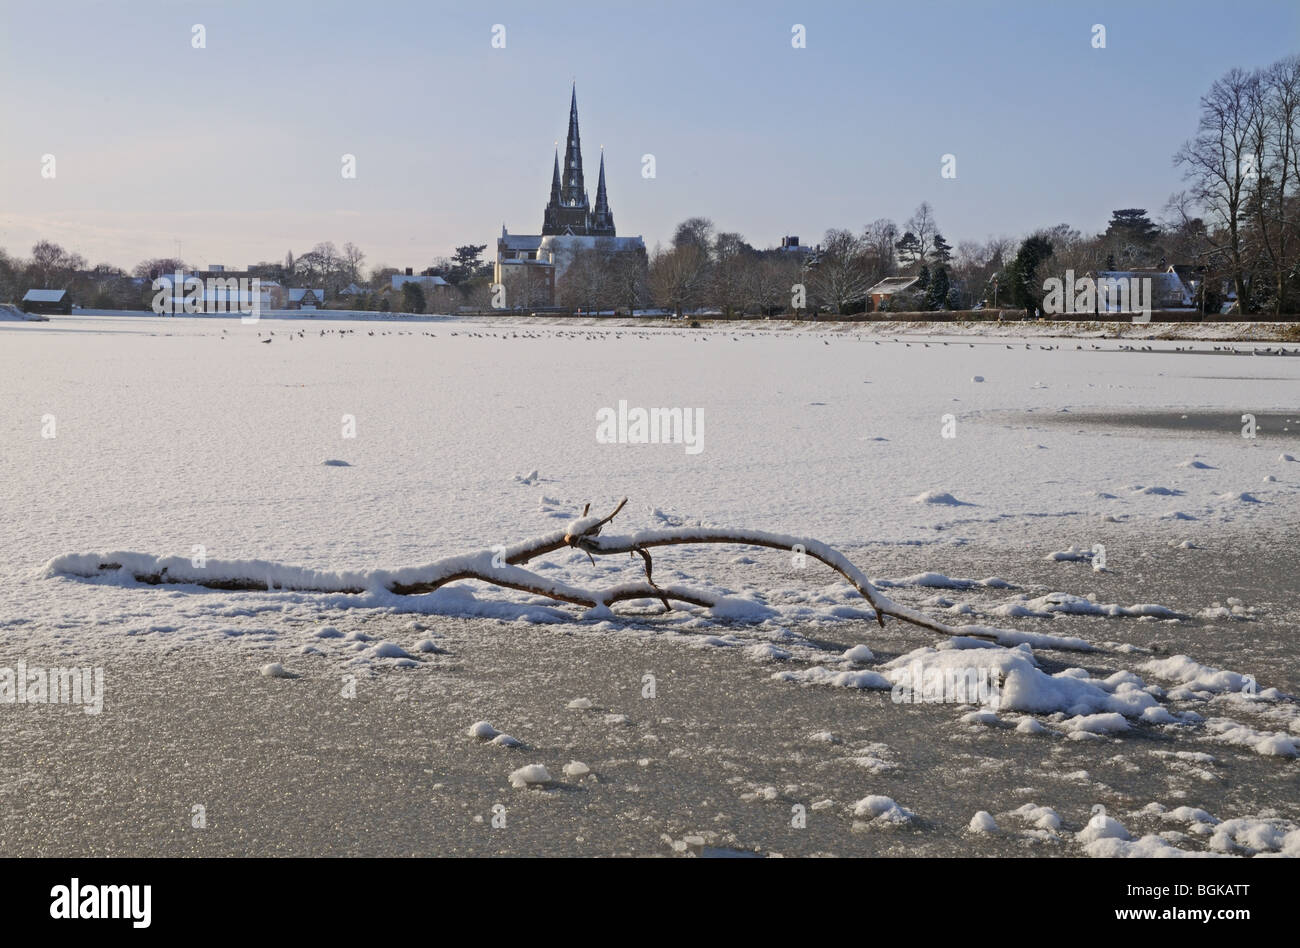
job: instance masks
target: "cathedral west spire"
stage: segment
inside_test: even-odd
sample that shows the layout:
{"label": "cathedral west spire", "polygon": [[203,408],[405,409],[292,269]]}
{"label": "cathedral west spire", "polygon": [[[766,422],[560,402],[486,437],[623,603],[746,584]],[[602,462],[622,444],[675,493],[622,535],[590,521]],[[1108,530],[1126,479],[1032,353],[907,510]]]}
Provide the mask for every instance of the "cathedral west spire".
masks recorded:
{"label": "cathedral west spire", "polygon": [[603,150],[596,210],[592,210],[586,189],[583,170],[575,82],[572,88],[568,130],[563,170],[560,169],[557,146],[550,200],[544,212],[542,235],[615,236],[613,222],[605,189]]}

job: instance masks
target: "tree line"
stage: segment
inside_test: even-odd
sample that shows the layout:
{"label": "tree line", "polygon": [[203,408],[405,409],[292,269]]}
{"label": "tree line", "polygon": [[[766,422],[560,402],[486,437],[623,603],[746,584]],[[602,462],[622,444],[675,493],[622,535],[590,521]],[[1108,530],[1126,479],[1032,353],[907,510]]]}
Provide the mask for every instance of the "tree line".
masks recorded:
{"label": "tree line", "polygon": [[1300,312],[1300,56],[1290,56],[1260,70],[1230,69],[1201,99],[1197,132],[1173,156],[1187,186],[1168,198],[1157,221],[1143,208],[1115,209],[1104,233],[1085,234],[1066,223],[1041,228],[1023,238],[995,237],[950,245],[940,231],[932,206],[924,201],[901,229],[890,219],[877,219],[858,232],[832,228],[811,252],[757,251],[737,233],[718,231],[707,218],[693,217],[679,225],[669,246],[650,255],[645,301],[668,310],[706,309],[736,315],[800,311],[798,287],[804,289],[804,312],[850,314],[873,308],[867,291],[886,276],[916,276],[913,287],[882,302],[888,311],[964,310],[979,305],[1006,305],[1034,312],[1041,304],[1046,276],[1186,265],[1195,284],[1193,304],[1207,314],[1226,309],[1243,314],[1279,314]]}
{"label": "tree line", "polygon": [[[323,289],[331,306],[376,311],[424,312],[425,306],[437,303],[487,305],[492,267],[481,260],[486,245],[459,246],[452,256],[433,260],[420,274],[441,277],[449,284],[445,300],[428,299],[418,283],[394,289],[391,278],[405,271],[384,264],[365,269],[366,254],[352,242],[345,243],[341,250],[327,240],[298,255],[288,252],[282,262],[264,261],[237,271],[275,285],[272,291],[273,306],[284,306],[288,287]],[[12,256],[0,248],[0,301],[18,301],[28,289],[66,289],[77,304],[87,308],[137,310],[150,308],[154,295],[153,280],[174,274],[197,272],[199,268],[176,256],[143,259],[129,271],[105,262],[91,267],[83,256],[49,240],[42,240],[33,245],[30,258]]]}

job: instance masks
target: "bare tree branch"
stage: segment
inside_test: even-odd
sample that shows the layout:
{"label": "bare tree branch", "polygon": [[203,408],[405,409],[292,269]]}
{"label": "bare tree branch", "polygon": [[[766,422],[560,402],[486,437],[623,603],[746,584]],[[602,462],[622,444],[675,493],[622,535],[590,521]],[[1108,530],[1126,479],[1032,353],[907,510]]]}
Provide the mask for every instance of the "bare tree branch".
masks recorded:
{"label": "bare tree branch", "polygon": [[[256,561],[214,562],[199,566],[181,557],[161,558],[133,553],[70,555],[49,562],[44,575],[102,577],[116,573],[146,584],[190,584],[223,590],[328,592],[357,594],[382,590],[399,595],[423,595],[462,580],[473,580],[591,609],[606,608],[616,602],[656,598],[669,610],[671,600],[713,609],[725,600],[719,594],[678,586],[661,586],[654,582],[649,548],[693,544],[727,544],[763,547],[807,555],[836,571],[865,598],[882,627],[886,615],[942,634],[995,638],[981,632],[955,628],[910,608],[894,603],[871,584],[870,579],[840,552],[815,539],[758,531],[710,527],[691,527],[645,530],[622,536],[601,536],[601,532],[628,503],[626,497],[605,517],[586,516],[590,504],[565,529],[515,544],[442,559],[425,566],[360,573],[318,571]],[[544,577],[522,566],[530,561],[568,547],[589,555],[639,554],[645,565],[645,581],[598,589],[576,587]]]}

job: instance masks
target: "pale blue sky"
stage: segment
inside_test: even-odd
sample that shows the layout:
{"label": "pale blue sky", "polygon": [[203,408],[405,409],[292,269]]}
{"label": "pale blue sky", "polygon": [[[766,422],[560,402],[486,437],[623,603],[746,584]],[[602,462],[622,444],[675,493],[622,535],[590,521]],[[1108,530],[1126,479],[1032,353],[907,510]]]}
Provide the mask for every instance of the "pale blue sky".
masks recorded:
{"label": "pale blue sky", "polygon": [[[600,144],[606,145],[609,196],[619,232],[666,242],[677,220],[698,213],[764,247],[790,232],[812,244],[830,226],[858,229],[877,216],[903,222],[921,200],[929,200],[949,241],[1022,232],[1063,221],[1087,231],[1102,229],[1112,207],[1145,206],[1155,212],[1181,183],[1170,156],[1195,129],[1198,98],[1227,68],[1261,66],[1300,49],[1300,5],[1290,0],[957,2],[794,2],[410,2],[6,2],[0,10],[0,247],[25,255],[39,235],[122,267],[180,249],[190,263],[238,266],[304,251],[320,240],[358,243],[372,264],[422,267],[460,242],[492,243],[503,221],[515,233],[538,233],[549,187],[553,141],[565,137],[570,79],[576,79],[589,186],[593,199]],[[940,179],[942,154],[957,155],[957,179]],[[1107,26],[1107,49],[1091,48],[1092,24]],[[356,180],[339,175],[345,152],[357,157]],[[656,156],[657,178],[641,178],[641,155]],[[807,27],[807,49],[790,46],[795,22]],[[41,157],[54,154],[58,177],[41,179]],[[206,27],[206,49],[191,48],[191,25]],[[490,47],[495,23],[506,26],[506,49]]]}

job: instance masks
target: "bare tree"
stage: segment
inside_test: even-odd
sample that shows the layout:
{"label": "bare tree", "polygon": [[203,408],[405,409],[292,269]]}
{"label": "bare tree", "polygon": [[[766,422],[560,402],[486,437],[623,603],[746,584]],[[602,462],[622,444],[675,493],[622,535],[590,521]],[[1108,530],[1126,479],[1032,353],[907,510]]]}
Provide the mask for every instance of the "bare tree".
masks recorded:
{"label": "bare tree", "polygon": [[893,275],[897,272],[896,245],[899,239],[898,226],[891,220],[880,218],[868,224],[864,230],[863,239],[872,270],[871,277],[874,282]]}
{"label": "bare tree", "polygon": [[402,273],[397,267],[391,267],[381,263],[371,269],[368,281],[371,290],[375,292],[382,292],[391,287],[391,278]]}
{"label": "bare tree", "polygon": [[847,230],[832,229],[826,232],[821,252],[810,272],[811,289],[819,301],[834,308],[839,315],[845,313],[849,306],[863,300],[870,285],[870,277],[864,257],[862,239]]}
{"label": "bare tree", "polygon": [[1230,275],[1243,313],[1247,305],[1248,294],[1242,228],[1242,214],[1249,178],[1257,158],[1252,152],[1253,110],[1258,107],[1258,77],[1236,68],[1212,84],[1210,91],[1201,100],[1201,113],[1196,137],[1185,143],[1175,156],[1175,162],[1183,168],[1193,196],[1211,216],[1224,236],[1218,247],[1228,256]]}
{"label": "bare tree", "polygon": [[799,283],[803,260],[802,254],[778,251],[773,251],[752,257],[747,264],[745,272],[746,298],[762,315],[768,315],[789,308],[794,285]]}
{"label": "bare tree", "polygon": [[345,276],[345,259],[332,242],[326,241],[317,244],[312,250],[301,255],[296,262],[296,277],[304,282],[318,282],[335,294],[348,282]]}
{"label": "bare tree", "polygon": [[1253,90],[1255,98],[1250,110],[1250,146],[1255,165],[1247,179],[1247,211],[1253,224],[1252,232],[1258,241],[1259,256],[1271,275],[1272,308],[1277,315],[1281,313],[1285,297],[1289,239],[1296,223],[1294,218],[1288,220],[1288,197],[1293,199],[1296,141],[1300,116],[1300,56],[1291,56],[1260,72]]}
{"label": "bare tree", "polygon": [[1052,255],[1040,264],[1040,274],[1063,278],[1068,269],[1080,275],[1093,270],[1104,269],[1103,242],[1098,238],[1085,239],[1081,233],[1065,222],[1034,232],[1046,240],[1052,247]]}
{"label": "bare tree", "polygon": [[706,253],[710,252],[713,244],[714,224],[710,219],[701,217],[692,217],[679,224],[675,231],[672,243],[676,249],[689,244],[699,247]]}
{"label": "bare tree", "polygon": [[66,250],[58,244],[47,240],[40,240],[32,247],[32,257],[28,268],[29,278],[34,282],[39,282],[41,288],[59,288],[56,284],[67,284],[76,271],[85,269],[87,265],[86,261],[80,254]]}
{"label": "bare tree", "polygon": [[611,254],[607,264],[610,301],[617,307],[625,307],[629,316],[633,314],[637,308],[643,308],[646,304],[648,292],[647,283],[647,257],[643,249],[634,252],[622,251]]}
{"label": "bare tree", "polygon": [[708,294],[710,302],[718,307],[729,319],[738,308],[742,313],[746,300],[745,273],[749,259],[754,255],[753,248],[746,244],[741,234],[732,232],[722,232],[717,235],[714,241],[713,263]]}
{"label": "bare tree", "polygon": [[16,301],[20,295],[19,288],[19,272],[20,262],[12,258],[0,247],[0,302]]}
{"label": "bare tree", "polygon": [[667,251],[657,248],[649,266],[649,285],[651,296],[660,307],[673,310],[675,315],[681,316],[684,310],[699,305],[705,289],[709,266],[708,253],[695,242],[685,242],[680,246],[675,246]]}
{"label": "bare tree", "polygon": [[598,311],[608,302],[609,288],[607,260],[605,255],[593,248],[584,248],[575,253],[571,262],[557,282],[556,294],[559,305],[591,312]]}
{"label": "bare tree", "polygon": [[365,254],[353,242],[346,242],[343,247],[342,264],[343,274],[348,283],[356,283],[361,281],[361,269],[365,259]]}
{"label": "bare tree", "polygon": [[925,266],[934,248],[934,241],[938,231],[932,208],[928,202],[923,201],[917,208],[912,217],[906,222],[904,235],[895,245],[898,252],[909,264],[919,267]]}
{"label": "bare tree", "polygon": [[[549,279],[547,275],[548,268],[526,264],[502,267],[502,283],[505,289],[505,301],[509,308],[529,310],[549,304]],[[456,292],[455,287],[439,288]]]}
{"label": "bare tree", "polygon": [[185,273],[188,269],[186,262],[177,258],[164,257],[145,260],[137,264],[132,271],[133,276],[142,280],[151,281],[162,276],[169,276],[177,272]]}

